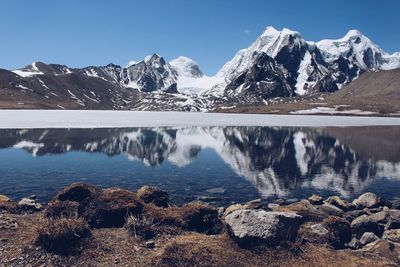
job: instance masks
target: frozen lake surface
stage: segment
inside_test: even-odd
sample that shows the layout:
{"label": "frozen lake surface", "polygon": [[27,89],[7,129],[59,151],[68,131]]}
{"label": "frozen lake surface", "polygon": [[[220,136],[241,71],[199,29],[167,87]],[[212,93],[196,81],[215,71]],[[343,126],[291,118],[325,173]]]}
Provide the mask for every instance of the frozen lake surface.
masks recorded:
{"label": "frozen lake surface", "polygon": [[377,126],[400,125],[400,118],[365,117],[347,116],[329,116],[307,115],[272,115],[250,114],[232,114],[189,112],[157,112],[135,111],[109,111],[53,110],[0,110],[0,128],[5,129],[48,128],[114,128],[137,127],[184,126],[290,126],[313,127],[334,126],[338,127],[355,126]]}

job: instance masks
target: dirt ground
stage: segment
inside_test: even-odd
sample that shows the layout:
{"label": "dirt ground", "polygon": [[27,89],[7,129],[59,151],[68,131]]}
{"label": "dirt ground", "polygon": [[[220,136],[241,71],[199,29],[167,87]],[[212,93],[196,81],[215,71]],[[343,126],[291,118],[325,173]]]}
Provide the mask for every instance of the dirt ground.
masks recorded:
{"label": "dirt ground", "polygon": [[37,230],[44,220],[43,211],[32,214],[20,215],[4,213],[0,215],[0,266],[396,266],[398,262],[397,254],[391,255],[368,252],[345,250],[334,250],[325,246],[309,244],[294,244],[288,247],[279,247],[275,248],[261,247],[250,249],[241,248],[225,233],[218,235],[207,235],[190,232],[177,231],[170,234],[164,234],[155,238],[155,248],[147,247],[146,241],[139,240],[129,234],[126,228],[116,228],[96,229],[92,230],[92,237],[82,245],[80,251],[72,255],[57,255],[47,252],[40,247],[36,245]]}

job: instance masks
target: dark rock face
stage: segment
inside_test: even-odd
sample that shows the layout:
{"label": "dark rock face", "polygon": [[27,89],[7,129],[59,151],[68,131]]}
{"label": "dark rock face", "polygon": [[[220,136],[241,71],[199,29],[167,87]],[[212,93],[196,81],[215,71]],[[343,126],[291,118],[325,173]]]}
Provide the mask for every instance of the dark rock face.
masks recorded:
{"label": "dark rock face", "polygon": [[247,101],[254,101],[256,100],[282,96],[288,97],[294,95],[284,75],[285,70],[277,65],[274,60],[263,52],[257,59],[254,65],[248,70],[241,74],[226,87],[225,92],[228,96],[246,100]]}
{"label": "dark rock face", "polygon": [[148,92],[160,90],[170,93],[177,93],[176,82],[177,74],[165,60],[161,57],[155,54],[154,54],[147,60],[141,61],[128,67],[122,71],[121,78],[124,84],[128,86],[132,81],[136,83],[140,90],[144,92]]}

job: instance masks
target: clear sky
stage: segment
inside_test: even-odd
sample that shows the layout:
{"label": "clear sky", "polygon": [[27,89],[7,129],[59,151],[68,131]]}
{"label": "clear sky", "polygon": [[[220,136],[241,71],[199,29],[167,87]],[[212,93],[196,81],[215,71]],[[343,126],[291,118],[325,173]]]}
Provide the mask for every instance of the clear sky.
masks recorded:
{"label": "clear sky", "polygon": [[283,0],[277,1],[255,0],[95,0],[2,0],[0,7],[0,68],[12,69],[24,66],[36,60],[52,63],[65,64],[72,67],[81,67],[89,65],[104,65],[110,63],[124,65],[130,60],[142,60],[147,54],[157,53],[169,60],[181,55],[187,56],[197,61],[205,73],[213,74],[240,49],[247,47],[259,36],[266,26],[271,25],[278,29],[285,27],[301,32],[305,40],[335,39],[344,36],[349,29],[355,28],[359,30],[389,53],[400,51],[400,0],[333,0],[329,1],[315,0]]}

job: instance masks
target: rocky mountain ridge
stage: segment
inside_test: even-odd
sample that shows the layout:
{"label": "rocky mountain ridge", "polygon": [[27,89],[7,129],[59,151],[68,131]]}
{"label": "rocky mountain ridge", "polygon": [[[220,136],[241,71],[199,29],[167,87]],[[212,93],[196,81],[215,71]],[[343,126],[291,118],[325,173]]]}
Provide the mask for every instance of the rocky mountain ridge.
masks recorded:
{"label": "rocky mountain ridge", "polygon": [[277,97],[290,97],[308,95],[323,92],[334,92],[358,78],[360,74],[367,72],[400,68],[400,53],[395,53],[391,55],[385,52],[369,39],[356,30],[350,30],[344,37],[337,40],[323,40],[315,43],[304,40],[300,33],[285,28],[279,31],[272,27],[267,27],[251,46],[241,50],[213,76],[206,76],[195,61],[186,57],[180,57],[169,62],[157,54],[150,55],[139,61],[131,61],[124,67],[113,64],[80,68],[70,68],[64,65],[35,62],[23,68],[11,71],[1,70],[0,77],[0,105],[4,108],[43,108],[164,110],[206,111],[226,106],[250,104]]}

